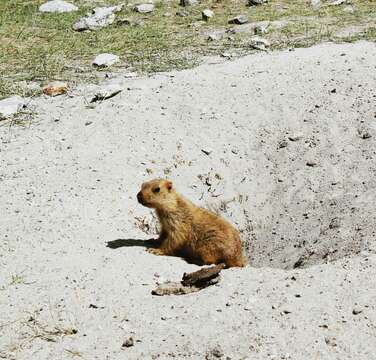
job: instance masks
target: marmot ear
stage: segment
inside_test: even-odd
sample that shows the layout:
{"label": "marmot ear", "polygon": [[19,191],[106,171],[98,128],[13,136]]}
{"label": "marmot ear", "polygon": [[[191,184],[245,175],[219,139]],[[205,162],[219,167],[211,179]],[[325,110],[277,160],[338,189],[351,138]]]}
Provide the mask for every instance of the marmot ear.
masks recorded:
{"label": "marmot ear", "polygon": [[169,180],[166,181],[166,186],[168,190],[171,190],[173,186],[172,182]]}

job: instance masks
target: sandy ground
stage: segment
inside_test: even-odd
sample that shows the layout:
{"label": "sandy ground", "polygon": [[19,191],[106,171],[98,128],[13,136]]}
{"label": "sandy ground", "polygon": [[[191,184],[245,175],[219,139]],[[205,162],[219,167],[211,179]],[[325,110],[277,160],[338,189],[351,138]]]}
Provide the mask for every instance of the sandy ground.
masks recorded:
{"label": "sandy ground", "polygon": [[[83,86],[72,91],[71,96],[37,99],[32,102],[37,115],[30,127],[0,126],[0,237],[0,359],[167,359],[171,358],[214,359],[374,359],[376,350],[376,175],[376,44],[362,42],[354,44],[324,44],[313,48],[254,55],[232,61],[212,59],[196,69],[135,79],[119,78],[109,80],[124,86],[124,92],[91,108],[86,105],[94,86]],[[184,272],[199,269],[179,258],[153,256],[146,252],[142,240],[156,236],[155,221],[150,211],[137,203],[135,196],[142,181],[159,176],[172,178],[178,190],[196,202],[220,212],[240,229],[251,264],[247,268],[223,270],[220,284],[197,293],[184,296],[155,297],[150,294],[157,282],[180,279]],[[123,348],[122,343],[132,336],[133,346]]]}

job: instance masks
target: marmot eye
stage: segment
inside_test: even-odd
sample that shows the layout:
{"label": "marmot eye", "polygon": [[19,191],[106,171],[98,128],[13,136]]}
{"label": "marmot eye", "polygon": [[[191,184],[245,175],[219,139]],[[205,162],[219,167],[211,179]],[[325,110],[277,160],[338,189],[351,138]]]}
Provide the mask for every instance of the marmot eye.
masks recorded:
{"label": "marmot eye", "polygon": [[153,189],[153,193],[157,193],[160,192],[160,187],[155,188]]}

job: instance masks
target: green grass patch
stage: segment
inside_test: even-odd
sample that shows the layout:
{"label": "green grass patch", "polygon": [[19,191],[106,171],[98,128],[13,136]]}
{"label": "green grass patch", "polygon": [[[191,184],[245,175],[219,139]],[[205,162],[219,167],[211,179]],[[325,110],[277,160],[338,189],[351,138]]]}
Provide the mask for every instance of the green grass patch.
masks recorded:
{"label": "green grass patch", "polygon": [[[223,0],[203,1],[195,8],[181,8],[177,0],[157,3],[155,11],[151,14],[144,15],[135,13],[130,6],[125,6],[123,10],[117,14],[117,19],[128,19],[135,25],[117,25],[116,22],[110,26],[94,32],[75,32],[72,28],[73,23],[95,6],[104,6],[118,3],[117,1],[89,2],[71,1],[81,8],[77,12],[66,14],[40,14],[37,9],[45,0],[0,0],[0,98],[13,94],[34,95],[39,92],[27,87],[27,82],[36,82],[42,84],[50,80],[64,80],[74,83],[85,81],[97,81],[101,70],[94,70],[90,64],[94,56],[105,51],[121,56],[121,63],[108,70],[113,72],[128,69],[146,73],[188,68],[198,63],[201,56],[235,50],[242,54],[251,51],[248,45],[248,39],[253,34],[245,32],[223,37],[220,41],[208,43],[205,34],[214,30],[231,28],[228,22],[229,18],[241,14],[246,14],[251,21],[285,21],[286,25],[267,34],[272,41],[274,48],[297,46],[307,46],[318,42],[330,40],[351,41],[361,39],[376,40],[375,29],[376,8],[374,0],[352,0],[353,12],[344,11],[346,5],[336,6],[323,6],[318,10],[313,9],[307,0],[272,0],[264,6],[247,7],[244,1],[234,0]],[[339,39],[334,36],[338,31],[355,25],[364,27],[364,31],[353,33],[346,37]],[[213,19],[206,23],[201,20],[201,11],[206,8],[212,8],[215,14]],[[188,10],[188,16],[180,17],[175,14],[180,10]]]}

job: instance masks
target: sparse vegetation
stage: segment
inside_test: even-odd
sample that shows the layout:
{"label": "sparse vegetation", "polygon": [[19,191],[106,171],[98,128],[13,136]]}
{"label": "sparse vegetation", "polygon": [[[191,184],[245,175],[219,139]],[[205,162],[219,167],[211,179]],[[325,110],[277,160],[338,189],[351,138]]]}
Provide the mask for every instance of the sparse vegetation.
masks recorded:
{"label": "sparse vegetation", "polygon": [[[58,324],[52,319],[53,323],[48,323],[39,319],[39,311],[35,311],[34,313],[30,314],[25,318],[25,317],[6,324],[0,324],[0,329],[10,326],[14,326],[18,328],[19,339],[13,339],[13,342],[7,345],[3,350],[7,351],[3,354],[6,359],[7,357],[7,353],[15,353],[27,347],[37,339],[49,342],[56,342],[62,337],[75,335],[78,331],[75,327]],[[79,351],[65,349],[72,357],[81,357],[82,355]]]}
{"label": "sparse vegetation", "polygon": [[[238,54],[251,52],[248,43],[250,31],[232,34],[214,42],[207,42],[207,32],[229,28],[228,19],[240,13],[247,14],[251,21],[283,21],[285,25],[265,35],[271,39],[273,48],[306,46],[323,41],[354,41],[360,39],[376,40],[375,8],[373,0],[352,0],[353,12],[344,12],[344,6],[323,6],[318,10],[313,9],[308,1],[276,0],[262,6],[247,7],[244,1],[207,0],[188,10],[188,17],[177,17],[176,12],[182,9],[177,1],[159,2],[154,12],[148,15],[135,13],[131,6],[127,6],[117,15],[118,19],[128,19],[132,25],[120,25],[116,23],[99,31],[79,33],[72,30],[72,25],[77,19],[95,6],[100,6],[119,3],[113,0],[89,2],[73,1],[81,7],[78,12],[61,14],[43,14],[38,12],[38,7],[44,0],[14,1],[0,1],[0,85],[0,98],[13,94],[32,96],[38,94],[38,90],[29,84],[34,82],[38,84],[51,80],[67,80],[73,83],[84,80],[97,81],[100,76],[100,71],[92,71],[91,62],[93,56],[101,52],[111,52],[121,56],[122,62],[110,70],[115,71],[126,68],[148,73],[176,68],[180,69],[190,67],[197,63],[202,55],[220,54],[229,49]],[[201,11],[206,8],[212,8],[215,15],[208,23],[201,20]],[[340,30],[356,26],[355,30],[337,37]]]}
{"label": "sparse vegetation", "polygon": [[25,285],[29,285],[35,283],[33,282],[27,281],[24,275],[23,276],[23,272],[20,273],[11,275],[11,277],[7,284],[5,285],[0,286],[0,290],[6,290],[8,287],[13,286],[24,284]]}

